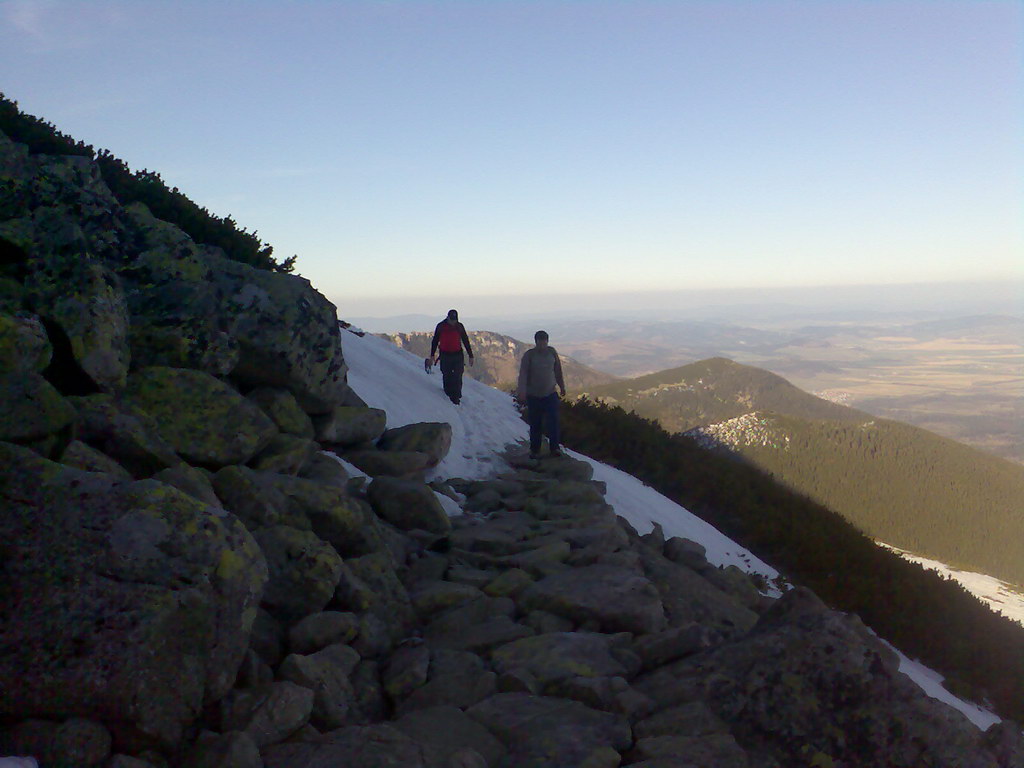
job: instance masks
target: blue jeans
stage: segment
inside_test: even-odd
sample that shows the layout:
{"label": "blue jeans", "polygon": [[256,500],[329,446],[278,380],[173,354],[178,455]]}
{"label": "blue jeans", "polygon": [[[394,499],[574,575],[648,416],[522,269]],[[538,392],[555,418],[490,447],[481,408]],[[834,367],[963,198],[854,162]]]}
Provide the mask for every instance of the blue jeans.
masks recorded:
{"label": "blue jeans", "polygon": [[550,449],[555,452],[560,446],[559,423],[559,397],[554,392],[545,397],[527,397],[528,420],[530,435],[530,447],[531,453],[538,453],[541,447],[542,439],[542,431],[546,431],[549,441]]}

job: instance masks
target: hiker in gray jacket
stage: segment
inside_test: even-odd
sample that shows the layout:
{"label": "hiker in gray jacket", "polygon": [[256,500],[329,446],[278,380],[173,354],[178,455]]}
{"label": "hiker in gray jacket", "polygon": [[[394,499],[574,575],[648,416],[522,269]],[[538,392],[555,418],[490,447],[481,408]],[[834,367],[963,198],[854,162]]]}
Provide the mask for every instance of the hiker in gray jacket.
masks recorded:
{"label": "hiker in gray jacket", "polygon": [[535,347],[526,351],[521,361],[517,391],[517,396],[520,402],[526,401],[530,434],[530,458],[539,459],[543,432],[547,432],[551,456],[561,456],[560,447],[559,422],[557,387],[563,398],[566,393],[561,364],[557,351],[548,345],[549,335],[542,329],[535,334]]}

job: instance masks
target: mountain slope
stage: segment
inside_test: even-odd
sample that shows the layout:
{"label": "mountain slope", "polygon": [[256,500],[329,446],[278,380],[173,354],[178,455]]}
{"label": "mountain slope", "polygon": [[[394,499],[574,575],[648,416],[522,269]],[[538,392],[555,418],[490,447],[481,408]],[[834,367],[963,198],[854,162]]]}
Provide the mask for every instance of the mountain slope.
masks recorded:
{"label": "mountain slope", "polygon": [[683,432],[696,427],[733,418],[754,411],[772,411],[801,417],[856,421],[871,418],[867,414],[827,401],[804,392],[781,377],[759,368],[740,364],[726,358],[716,357],[679,367],[588,389],[587,394],[596,399],[619,406],[646,418],[654,419],[670,432]]}
{"label": "mountain slope", "polygon": [[706,446],[731,451],[805,495],[844,516],[870,536],[915,553],[986,573],[1016,584],[1024,583],[1024,480],[1024,467],[917,427],[883,419],[809,395],[772,373],[718,357],[683,367],[593,389],[593,396],[655,421],[669,431],[689,433]]}
{"label": "mountain slope", "polygon": [[[533,346],[517,339],[490,331],[468,331],[475,358],[475,366],[465,368],[468,376],[487,385],[505,390],[514,387],[518,377],[519,363],[524,352]],[[565,355],[561,355],[564,376],[567,389],[574,392],[616,381],[616,377],[588,367]],[[422,358],[429,355],[432,333],[424,332],[382,334],[382,336],[398,346]]]}

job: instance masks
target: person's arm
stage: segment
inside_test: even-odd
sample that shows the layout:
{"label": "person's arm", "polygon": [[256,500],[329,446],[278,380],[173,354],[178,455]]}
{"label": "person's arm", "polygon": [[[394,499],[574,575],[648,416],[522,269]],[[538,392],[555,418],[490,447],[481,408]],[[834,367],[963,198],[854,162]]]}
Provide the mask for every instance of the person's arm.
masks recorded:
{"label": "person's arm", "polygon": [[461,339],[472,365],[474,357],[467,332],[464,325],[460,322],[459,327]]}
{"label": "person's arm", "polygon": [[434,359],[439,342],[439,337],[441,328],[441,324],[439,324],[435,327],[435,331],[432,339],[429,358],[432,360]]}
{"label": "person's arm", "polygon": [[528,350],[523,356],[521,362],[517,388],[517,399],[521,402],[525,402],[528,377],[529,377],[530,355]]}
{"label": "person's arm", "polygon": [[562,368],[559,355],[556,351],[552,350],[554,355],[554,370],[556,382],[560,390],[562,398],[566,396],[566,390],[564,382]]}

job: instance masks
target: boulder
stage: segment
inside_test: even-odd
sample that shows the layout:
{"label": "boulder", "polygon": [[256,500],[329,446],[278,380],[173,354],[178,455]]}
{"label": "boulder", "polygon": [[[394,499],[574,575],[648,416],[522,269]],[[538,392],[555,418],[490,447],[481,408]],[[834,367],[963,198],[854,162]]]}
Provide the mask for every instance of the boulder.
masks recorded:
{"label": "boulder", "polygon": [[630,668],[613,653],[611,636],[588,632],[557,632],[524,638],[496,648],[491,653],[493,668],[498,674],[522,670],[527,672],[543,686],[573,677],[625,676],[639,670]]}
{"label": "boulder", "polygon": [[270,441],[249,463],[254,469],[267,472],[293,475],[297,475],[319,450],[319,445],[311,440],[286,434],[280,433],[273,437]]}
{"label": "boulder", "polygon": [[429,466],[433,466],[443,460],[451,447],[452,435],[452,426],[446,422],[429,422],[425,423],[417,423],[386,430],[377,442],[377,448],[386,451],[414,452],[427,454]]}
{"label": "boulder", "polygon": [[739,745],[731,734],[725,732],[696,737],[669,735],[639,738],[630,754],[632,760],[645,761],[667,758],[682,761],[690,765],[707,765],[719,768],[747,768],[750,764],[747,754]]}
{"label": "boulder", "polygon": [[426,682],[431,656],[429,648],[421,644],[400,645],[392,654],[382,669],[381,679],[384,690],[394,701],[399,702]]}
{"label": "boulder", "polygon": [[130,358],[128,339],[128,310],[120,280],[116,274],[84,252],[52,253],[30,260],[29,273],[25,281],[27,305],[36,313],[48,321],[53,332],[63,336],[58,348],[73,357],[76,375],[86,375],[91,386],[107,392],[120,390],[125,384]]}
{"label": "boulder", "polygon": [[291,518],[304,518],[319,537],[332,545],[342,556],[353,557],[374,552],[384,548],[379,524],[366,502],[352,497],[340,488],[293,476],[267,473],[262,477],[287,500]]}
{"label": "boulder", "polygon": [[0,441],[24,443],[39,440],[68,429],[75,418],[75,410],[48,381],[39,374],[28,372],[0,374]]}
{"label": "boulder", "polygon": [[[264,526],[278,525],[286,519],[294,527],[299,527],[294,519],[289,519],[289,501],[274,485],[268,477],[244,466],[228,466],[217,471],[212,481],[215,492],[225,508],[232,511],[252,532]],[[309,528],[308,519],[304,527]]]}
{"label": "boulder", "polygon": [[207,731],[202,733],[186,754],[183,764],[193,768],[262,768],[263,764],[257,745],[249,734],[243,731],[233,731],[223,734],[217,734]]}
{"label": "boulder", "polygon": [[312,725],[320,729],[329,730],[341,727],[351,721],[355,695],[349,676],[360,660],[359,654],[349,646],[341,643],[328,646],[310,655],[292,654],[285,658],[278,670],[278,677],[314,691],[313,707],[310,719]]}
{"label": "boulder", "polygon": [[416,451],[351,450],[344,453],[345,459],[371,477],[385,476],[400,477],[406,477],[417,476],[430,466],[430,459],[427,454]]}
{"label": "boulder", "polygon": [[288,647],[293,654],[306,654],[313,653],[335,643],[348,643],[357,636],[359,626],[358,617],[352,613],[333,611],[326,611],[308,615],[288,630]]}
{"label": "boulder", "polygon": [[434,491],[426,484],[412,480],[390,477],[377,477],[371,483],[367,492],[368,498],[376,513],[382,518],[402,530],[419,529],[443,535],[451,530],[450,520]]}
{"label": "boulder", "polygon": [[181,461],[171,445],[161,437],[157,423],[148,413],[109,395],[100,394],[88,396],[68,398],[78,413],[77,434],[80,439],[115,459],[137,478],[149,477],[163,469],[179,465]]}
{"label": "boulder", "polygon": [[60,458],[61,463],[70,467],[90,472],[97,472],[110,474],[116,479],[129,481],[133,479],[131,474],[115,460],[99,451],[78,440],[72,440],[63,451]]}
{"label": "boulder", "polygon": [[276,433],[275,425],[258,407],[223,382],[201,371],[161,367],[149,367],[134,373],[129,379],[126,395],[129,402],[147,412],[155,419],[161,436],[189,463],[214,467],[245,463],[269,443]]}
{"label": "boulder", "polygon": [[483,593],[478,588],[465,584],[442,580],[424,580],[417,583],[409,592],[413,607],[418,617],[422,620],[426,620],[440,612],[476,599],[483,597]]}
{"label": "boulder", "polygon": [[281,433],[307,439],[313,439],[315,435],[315,429],[312,420],[302,409],[293,395],[287,390],[268,387],[259,387],[247,393],[247,397],[259,406],[271,419]]}
{"label": "boulder", "polygon": [[[415,622],[415,617],[407,591],[395,572],[394,565],[389,555],[383,552],[347,559],[345,565],[349,571],[363,586],[363,596],[360,600],[364,605],[363,609],[379,619],[387,628],[390,638],[394,642],[408,634]],[[339,584],[339,594],[345,589],[344,584]]]}
{"label": "boulder", "polygon": [[204,471],[185,464],[181,464],[175,467],[168,468],[154,474],[152,479],[171,485],[207,505],[220,508],[222,505],[214,490],[210,477]]}
{"label": "boulder", "polygon": [[281,681],[254,688],[235,689],[219,703],[221,732],[242,731],[250,738],[258,749],[280,742],[306,724],[313,710],[314,694],[312,690],[287,681]]}
{"label": "boulder", "polygon": [[593,619],[608,631],[625,631],[641,634],[661,631],[665,625],[664,611],[659,593],[651,582],[631,571],[616,566],[592,565],[571,569],[550,575],[526,589],[519,598],[519,605],[525,610],[542,610],[559,615],[579,623]]}
{"label": "boulder", "polygon": [[319,451],[311,457],[309,461],[299,472],[300,477],[311,480],[323,485],[330,485],[344,490],[348,488],[350,479],[347,471],[338,458],[332,453],[324,451]]}
{"label": "boulder", "polygon": [[404,700],[398,703],[396,710],[398,714],[429,707],[448,705],[464,709],[496,693],[496,674],[487,669],[479,656],[469,652],[435,648],[431,653],[426,683],[412,690]]}
{"label": "boulder", "polygon": [[366,726],[351,726],[324,735],[321,743],[311,744],[290,743],[276,745],[264,751],[263,755],[265,768],[294,768],[299,765],[305,768],[428,768],[422,747],[388,723]]}
{"label": "boulder", "polygon": [[42,766],[73,766],[85,768],[102,765],[111,754],[112,738],[110,732],[99,722],[81,718],[70,718],[62,723],[40,720],[27,720],[12,728],[4,740],[3,751],[23,755],[31,755],[39,760]]}
{"label": "boulder", "polygon": [[483,725],[507,748],[510,764],[533,768],[562,768],[566,766],[581,766],[594,759],[617,761],[596,763],[600,765],[617,765],[618,755],[610,756],[609,751],[624,750],[632,744],[632,736],[628,722],[620,716],[594,710],[575,701],[537,696],[524,693],[499,693],[469,708],[466,714]]}
{"label": "boulder", "polygon": [[28,314],[19,314],[13,315],[2,313],[0,317],[0,374],[28,372],[42,373],[51,362],[52,348],[43,324],[37,316]]}
{"label": "boulder", "polygon": [[328,413],[317,416],[314,422],[316,439],[320,442],[345,447],[356,446],[373,443],[379,439],[386,427],[386,412],[380,409],[365,407],[337,406]]}
{"label": "boulder", "polygon": [[333,595],[341,573],[342,560],[333,547],[310,532],[279,525],[258,529],[254,535],[266,558],[269,575],[262,603],[270,613],[288,622],[294,622],[310,614],[322,611]]}
{"label": "boulder", "polygon": [[[101,716],[107,723],[114,712],[120,728],[165,745],[174,744],[205,703],[221,697],[234,681],[267,576],[265,561],[252,537],[234,517],[208,507],[166,485],[151,480],[117,484],[109,475],[81,472],[41,459],[28,450],[4,444],[0,449],[0,500],[6,512],[0,519],[5,565],[5,586],[0,599],[0,680],[20,680],[0,698],[0,716],[57,715]],[[72,648],[76,663],[66,663]]]}
{"label": "boulder", "polygon": [[483,758],[485,766],[498,766],[505,757],[506,749],[486,728],[459,709],[451,706],[439,706],[411,711],[398,718],[392,725],[395,729],[405,734],[423,747],[426,763],[433,768],[449,768],[460,751],[469,748]]}

